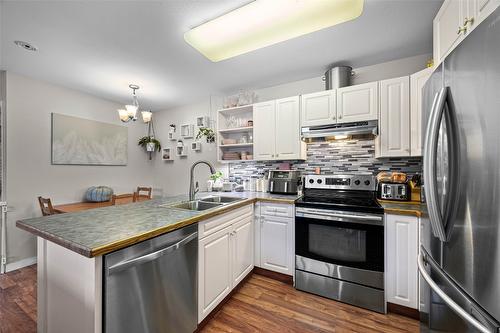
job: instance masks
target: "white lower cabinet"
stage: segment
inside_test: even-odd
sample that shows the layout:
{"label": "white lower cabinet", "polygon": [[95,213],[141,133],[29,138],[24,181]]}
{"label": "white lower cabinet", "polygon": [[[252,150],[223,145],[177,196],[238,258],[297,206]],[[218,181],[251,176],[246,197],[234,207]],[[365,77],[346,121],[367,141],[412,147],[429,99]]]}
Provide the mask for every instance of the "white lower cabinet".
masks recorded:
{"label": "white lower cabinet", "polygon": [[[200,234],[205,236],[199,239],[198,258],[198,322],[202,321],[245,277],[254,268],[254,247],[253,207],[250,205],[199,223]],[[216,225],[218,228],[213,228],[214,232],[207,232],[206,225]]]}
{"label": "white lower cabinet", "polygon": [[239,222],[235,223],[233,227],[233,241],[234,247],[232,252],[233,256],[232,261],[233,262],[232,269],[232,282],[233,286],[237,286],[254,267],[254,259],[253,255],[254,249],[254,236],[253,215],[244,218]]}
{"label": "white lower cabinet", "polygon": [[396,215],[386,214],[386,301],[392,303],[415,309],[418,309],[419,302],[417,257],[418,253],[419,218],[414,216]]}
{"label": "white lower cabinet", "polygon": [[293,276],[294,268],[294,246],[293,242],[294,222],[294,206],[287,204],[276,204],[260,203],[256,213],[256,238],[255,265],[262,268],[284,274]]}
{"label": "white lower cabinet", "polygon": [[205,238],[199,241],[199,288],[198,307],[199,312],[198,316],[199,322],[207,315],[230,293],[232,283],[231,260],[231,239],[232,225]]}

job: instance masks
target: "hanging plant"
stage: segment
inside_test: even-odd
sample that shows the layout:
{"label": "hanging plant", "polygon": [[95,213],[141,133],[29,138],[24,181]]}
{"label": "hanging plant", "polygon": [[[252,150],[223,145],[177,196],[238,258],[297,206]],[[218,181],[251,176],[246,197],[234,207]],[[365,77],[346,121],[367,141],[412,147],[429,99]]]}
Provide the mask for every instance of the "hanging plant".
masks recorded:
{"label": "hanging plant", "polygon": [[215,142],[215,133],[213,130],[213,129],[206,127],[200,127],[197,136],[196,134],[196,139],[198,140],[203,137],[206,137],[206,141],[207,143],[211,143]]}
{"label": "hanging plant", "polygon": [[151,119],[148,123],[148,131],[147,135],[139,139],[138,144],[140,146],[146,149],[146,152],[150,153],[149,154],[149,160],[153,159],[152,158],[152,153],[161,151],[161,144],[159,140],[155,139],[155,132],[154,128],[153,119]]}
{"label": "hanging plant", "polygon": [[161,145],[160,141],[156,139],[152,136],[145,136],[141,138],[140,138],[138,142],[138,145],[146,149],[147,152],[156,152],[156,151],[160,152],[161,150]]}

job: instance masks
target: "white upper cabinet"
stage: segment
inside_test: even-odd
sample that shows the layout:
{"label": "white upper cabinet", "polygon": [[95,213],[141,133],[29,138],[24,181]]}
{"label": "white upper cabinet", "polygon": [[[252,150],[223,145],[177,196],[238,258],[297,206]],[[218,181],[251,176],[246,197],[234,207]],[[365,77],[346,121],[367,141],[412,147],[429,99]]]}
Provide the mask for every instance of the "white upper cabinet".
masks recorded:
{"label": "white upper cabinet", "polygon": [[410,150],[411,156],[422,156],[422,145],[423,135],[422,121],[423,95],[423,88],[432,73],[432,68],[427,68],[410,76]]}
{"label": "white upper cabinet", "polygon": [[332,123],[336,123],[336,90],[328,90],[319,92],[301,95],[301,126],[305,127],[332,124]]}
{"label": "white upper cabinet", "polygon": [[380,111],[379,124],[380,132],[379,136],[380,144],[380,153],[379,157],[410,156],[410,135],[409,131],[410,119],[409,101],[410,97],[410,81],[408,76],[380,81]]}
{"label": "white upper cabinet", "polygon": [[474,26],[477,26],[478,23],[482,21],[489,15],[499,6],[500,2],[499,0],[470,0],[474,2],[475,18]]}
{"label": "white upper cabinet", "polygon": [[271,101],[254,104],[253,114],[254,134],[254,160],[271,160],[275,159],[276,144],[275,139],[276,122],[275,107],[276,105],[275,100]]}
{"label": "white upper cabinet", "polygon": [[344,87],[337,89],[337,122],[341,123],[374,120],[378,119],[378,82],[372,82],[368,83]]}
{"label": "white upper cabinet", "polygon": [[499,6],[500,0],[445,0],[433,21],[433,53],[435,65],[439,64],[460,42]]}
{"label": "white upper cabinet", "polygon": [[441,8],[434,19],[433,24],[434,61],[436,65],[442,61],[445,57],[461,39],[463,35],[462,31],[458,31],[462,25],[462,13],[465,0],[445,0]]}
{"label": "white upper cabinet", "polygon": [[254,160],[282,160],[305,159],[305,153],[304,144],[300,139],[300,123],[299,96],[292,97],[254,104],[253,114],[254,120]]}
{"label": "white upper cabinet", "polygon": [[296,159],[300,158],[301,143],[300,136],[300,124],[299,101],[299,96],[276,100],[276,148],[276,159]]}

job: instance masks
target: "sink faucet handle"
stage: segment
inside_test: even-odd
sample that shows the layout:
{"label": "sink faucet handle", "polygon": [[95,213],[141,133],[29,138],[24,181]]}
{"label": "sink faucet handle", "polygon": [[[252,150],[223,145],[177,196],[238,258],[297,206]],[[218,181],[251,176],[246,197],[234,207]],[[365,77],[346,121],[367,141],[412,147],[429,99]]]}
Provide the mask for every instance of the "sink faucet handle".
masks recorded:
{"label": "sink faucet handle", "polygon": [[199,183],[197,180],[195,183],[195,193],[194,191],[195,194],[199,192]]}

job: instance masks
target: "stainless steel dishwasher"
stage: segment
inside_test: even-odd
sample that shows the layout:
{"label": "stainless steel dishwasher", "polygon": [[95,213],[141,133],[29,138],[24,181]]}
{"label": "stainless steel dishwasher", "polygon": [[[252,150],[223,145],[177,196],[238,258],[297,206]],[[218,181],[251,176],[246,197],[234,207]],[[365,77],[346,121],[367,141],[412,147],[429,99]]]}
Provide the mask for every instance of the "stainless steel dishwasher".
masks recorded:
{"label": "stainless steel dishwasher", "polygon": [[176,333],[193,332],[197,327],[197,274],[198,240],[197,225],[195,224],[140,243],[104,256],[104,329],[106,333],[142,332],[147,333]]}

